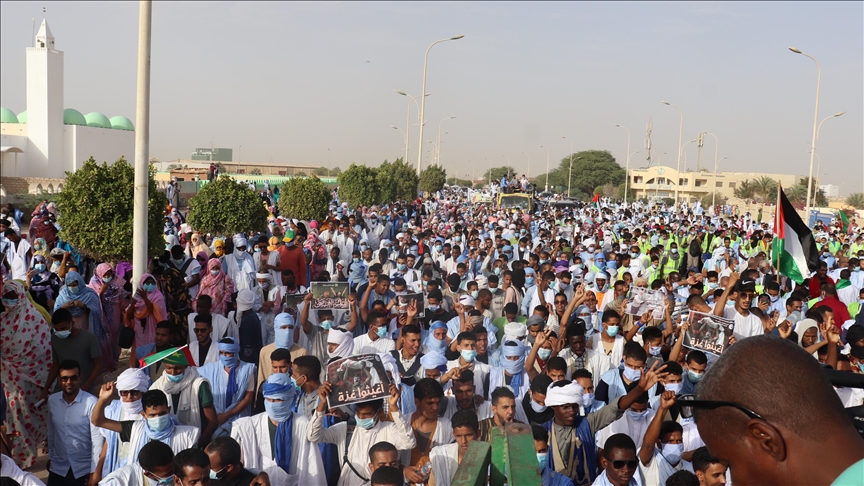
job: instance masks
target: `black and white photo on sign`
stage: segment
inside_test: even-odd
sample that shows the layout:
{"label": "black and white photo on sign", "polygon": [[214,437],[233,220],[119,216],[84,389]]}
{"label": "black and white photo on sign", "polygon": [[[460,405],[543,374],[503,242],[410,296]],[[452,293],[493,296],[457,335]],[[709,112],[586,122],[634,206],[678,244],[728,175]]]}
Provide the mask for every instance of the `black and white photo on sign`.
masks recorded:
{"label": "black and white photo on sign", "polygon": [[717,355],[721,354],[728,347],[730,339],[733,335],[734,322],[733,320],[710,314],[694,311],[690,311],[688,318],[689,326],[684,335],[683,345],[691,349],[699,350]]}
{"label": "black and white photo on sign", "polygon": [[290,294],[284,296],[283,301],[283,312],[287,313],[296,319],[299,314],[299,310],[303,302],[304,298],[306,294]]}
{"label": "black and white photo on sign", "polygon": [[390,380],[386,373],[380,357],[376,354],[364,354],[341,359],[332,362],[327,365],[327,380],[331,385],[331,392],[328,398],[328,404],[330,408],[387,397],[389,396]]}
{"label": "black and white photo on sign", "polygon": [[338,310],[346,310],[350,308],[349,300],[348,299],[350,290],[348,282],[313,282],[310,289],[313,296],[312,309],[319,310],[323,309]]}
{"label": "black and white photo on sign", "polygon": [[400,314],[404,314],[408,312],[409,305],[411,301],[414,301],[417,309],[417,317],[421,318],[425,317],[424,299],[421,293],[412,293],[398,296],[398,311]]}
{"label": "black and white photo on sign", "polygon": [[659,290],[653,290],[646,288],[631,285],[629,295],[628,302],[624,310],[626,314],[641,316],[651,310],[653,319],[662,319],[664,314],[666,297],[664,293]]}

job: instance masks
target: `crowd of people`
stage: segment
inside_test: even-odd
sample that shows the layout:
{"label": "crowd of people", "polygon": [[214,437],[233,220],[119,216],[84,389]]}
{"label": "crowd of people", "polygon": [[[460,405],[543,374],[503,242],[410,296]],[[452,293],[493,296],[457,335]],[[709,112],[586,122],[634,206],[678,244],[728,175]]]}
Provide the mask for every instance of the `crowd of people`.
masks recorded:
{"label": "crowd of people", "polygon": [[[490,441],[509,424],[520,423],[532,435],[535,455],[527,462],[541,485],[655,486],[753,484],[863,484],[864,444],[843,409],[864,405],[864,389],[829,382],[825,368],[852,379],[864,376],[864,242],[861,227],[819,223],[813,229],[821,261],[801,282],[779,273],[772,261],[775,234],[770,223],[746,213],[606,200],[523,212],[475,202],[470,191],[450,186],[412,201],[352,208],[335,194],[326,221],[301,221],[275,213],[260,232],[222,236],[199,233],[175,209],[166,217],[166,252],[153,258],[137,283],[128,262],[91,262],[57,237],[57,207],[43,203],[33,211],[29,235],[22,235],[21,211],[3,206],[0,221],[2,396],[2,484],[41,485],[26,469],[34,465],[40,450],[47,448],[49,485],[450,485],[473,441]],[[337,380],[327,372],[329,363],[351,357],[383,366],[387,384],[379,398],[330,407],[335,391],[355,387],[368,372]],[[693,312],[728,324],[719,354],[703,350],[689,340]],[[347,309],[313,308],[313,285],[345,281],[350,291]],[[628,314],[634,287],[659,292],[662,305],[640,314]],[[518,191],[526,184],[500,181]]]}

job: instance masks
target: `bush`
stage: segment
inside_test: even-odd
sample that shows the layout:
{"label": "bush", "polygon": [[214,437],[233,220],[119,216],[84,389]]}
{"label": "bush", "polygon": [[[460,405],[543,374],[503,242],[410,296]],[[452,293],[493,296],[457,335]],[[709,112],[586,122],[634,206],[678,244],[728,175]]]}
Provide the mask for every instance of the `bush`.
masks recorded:
{"label": "bush", "polygon": [[[131,261],[133,251],[134,187],[134,168],[122,157],[110,166],[105,163],[99,166],[91,156],[78,171],[67,173],[64,189],[57,197],[58,223],[61,228],[59,236],[83,254],[97,261],[110,262]],[[154,179],[154,171],[151,165],[148,186],[148,255],[159,256],[164,250],[164,209],[167,205],[165,194],[157,189]]]}
{"label": "bush", "polygon": [[303,178],[299,177],[291,177],[280,187],[279,210],[281,214],[287,217],[310,221],[315,220],[322,221],[327,217],[329,204],[331,200],[330,192],[323,181],[316,176]]}
{"label": "bush", "polygon": [[355,208],[362,206],[369,206],[378,203],[380,196],[378,193],[377,175],[375,169],[362,165],[357,165],[352,163],[348,169],[338,175],[337,180],[340,200],[348,203],[350,207]]}
{"label": "bush", "polygon": [[232,235],[238,233],[257,231],[262,231],[266,228],[268,213],[265,204],[256,192],[226,175],[222,175],[216,180],[203,185],[196,196],[189,201],[190,209],[187,222],[196,230],[215,235]]}
{"label": "bush", "polygon": [[446,170],[442,167],[438,165],[430,165],[421,172],[419,184],[422,191],[427,194],[434,193],[442,189],[446,181]]}
{"label": "bush", "polygon": [[406,200],[411,200],[416,199],[418,192],[419,179],[414,168],[403,163],[401,157],[392,163],[385,161],[375,170],[378,196],[378,203],[388,203],[399,199]]}

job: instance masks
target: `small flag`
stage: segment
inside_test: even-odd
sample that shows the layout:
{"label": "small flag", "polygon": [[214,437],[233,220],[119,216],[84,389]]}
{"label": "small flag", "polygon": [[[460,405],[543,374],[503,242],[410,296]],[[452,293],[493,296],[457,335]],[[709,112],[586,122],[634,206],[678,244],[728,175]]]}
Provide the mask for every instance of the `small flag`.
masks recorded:
{"label": "small flag", "polygon": [[780,186],[778,184],[778,199],[774,225],[775,238],[772,243],[772,263],[779,272],[800,284],[819,268],[819,259],[815,241],[812,232],[802,220],[788,199]]}
{"label": "small flag", "polygon": [[599,204],[599,198],[600,198],[599,194],[594,194],[592,201],[592,202],[596,208]]}
{"label": "small flag", "polygon": [[851,224],[848,219],[844,211],[839,209],[838,214],[841,224],[841,231],[847,234],[851,234]]}
{"label": "small flag", "polygon": [[147,367],[164,360],[166,364],[190,366],[195,366],[195,361],[187,345],[172,348],[162,351],[153,353],[140,359],[139,364],[141,368]]}

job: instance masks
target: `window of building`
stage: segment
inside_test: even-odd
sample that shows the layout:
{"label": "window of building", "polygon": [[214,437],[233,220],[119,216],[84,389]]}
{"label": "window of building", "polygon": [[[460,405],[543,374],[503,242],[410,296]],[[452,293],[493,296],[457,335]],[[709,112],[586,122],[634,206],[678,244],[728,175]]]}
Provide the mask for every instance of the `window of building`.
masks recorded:
{"label": "window of building", "polygon": [[281,176],[285,176],[287,175],[287,171],[283,170],[279,170],[281,171],[278,171],[278,175]]}
{"label": "window of building", "polygon": [[635,184],[639,184],[643,183],[644,178],[641,176],[635,176],[633,179],[633,183]]}
{"label": "window of building", "polygon": [[688,185],[689,183],[689,179],[685,178],[683,179],[679,179],[679,185],[684,186]]}
{"label": "window of building", "polygon": [[723,187],[723,183],[721,181],[717,181],[719,182],[716,182],[715,187],[719,188],[722,187]]}
{"label": "window of building", "polygon": [[237,169],[237,173],[240,174],[244,174],[246,173],[245,169]]}
{"label": "window of building", "polygon": [[734,182],[731,182],[727,184],[730,189],[735,189],[736,187],[736,183]]}

